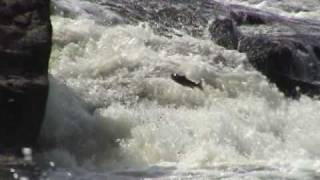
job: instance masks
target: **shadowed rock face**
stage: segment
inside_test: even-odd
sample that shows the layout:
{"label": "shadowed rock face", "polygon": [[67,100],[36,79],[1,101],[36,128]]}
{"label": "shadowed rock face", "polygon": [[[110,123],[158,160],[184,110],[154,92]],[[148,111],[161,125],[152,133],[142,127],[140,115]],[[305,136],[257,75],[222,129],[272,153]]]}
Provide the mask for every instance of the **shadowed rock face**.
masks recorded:
{"label": "shadowed rock face", "polygon": [[211,33],[211,37],[213,41],[218,44],[227,48],[232,49],[237,49],[238,43],[240,36],[240,35],[237,29],[234,24],[234,21],[230,19],[218,18],[220,19],[216,19],[214,23],[210,26],[209,30]]}
{"label": "shadowed rock face", "polygon": [[45,108],[48,88],[48,64],[51,48],[51,38],[52,32],[49,15],[49,0],[1,0],[0,3],[0,118],[1,122],[0,131],[0,149],[27,147],[34,146],[40,129]]}
{"label": "shadowed rock face", "polygon": [[230,6],[222,8],[221,3],[219,7],[222,16],[217,17],[210,26],[209,30],[213,41],[222,46],[229,49],[234,49],[246,53],[251,64],[258,70],[268,77],[271,82],[275,83],[284,94],[291,97],[299,97],[301,93],[313,96],[320,94],[320,58],[319,54],[320,38],[320,22],[307,20],[290,19],[254,9],[237,6]]}
{"label": "shadowed rock face", "polygon": [[173,29],[179,29],[193,36],[202,36],[208,27],[208,22],[212,22],[209,26],[209,31],[214,42],[228,49],[233,49],[247,54],[250,63],[259,71],[266,75],[271,82],[275,83],[284,94],[291,97],[298,97],[302,93],[312,96],[320,94],[320,22],[311,20],[287,18],[271,13],[260,10],[237,5],[230,5],[213,0],[190,1],[162,0],[164,1],[152,0],[110,0],[103,4],[107,8],[119,14],[127,23],[134,23],[144,21],[149,22],[154,30],[162,35],[169,37],[172,35],[179,35]]}
{"label": "shadowed rock face", "polygon": [[267,36],[260,36],[244,37],[238,47],[240,52],[246,52],[251,64],[264,74],[282,90],[287,96],[298,97],[300,93],[303,93],[312,96],[320,94],[319,78],[320,72],[319,59],[314,52],[313,47],[317,47],[319,37],[314,37],[306,35],[294,35],[292,36],[281,36],[277,37]]}

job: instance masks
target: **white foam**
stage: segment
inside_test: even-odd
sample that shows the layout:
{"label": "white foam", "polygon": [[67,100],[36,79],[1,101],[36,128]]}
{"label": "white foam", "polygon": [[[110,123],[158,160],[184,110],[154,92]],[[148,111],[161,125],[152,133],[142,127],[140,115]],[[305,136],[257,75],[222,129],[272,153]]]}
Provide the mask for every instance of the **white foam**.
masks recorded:
{"label": "white foam", "polygon": [[237,4],[255,8],[262,9],[262,10],[289,17],[303,18],[316,20],[320,20],[320,2],[317,0],[292,0],[288,1],[286,0],[282,1],[276,0],[222,0],[221,2],[229,4]]}
{"label": "white foam", "polygon": [[[44,133],[48,140],[61,141],[66,147],[76,145],[75,139],[82,139],[83,147],[49,151],[46,157],[53,157],[49,161],[68,166],[68,159],[72,162],[69,166],[77,166],[75,161],[76,151],[85,147],[86,154],[99,152],[99,164],[107,169],[136,168],[147,168],[154,165],[161,167],[167,163],[179,169],[173,172],[178,177],[185,177],[184,172],[194,172],[194,178],[200,170],[204,177],[222,177],[227,174],[232,179],[250,177],[276,177],[311,178],[317,170],[320,156],[319,151],[319,115],[320,102],[303,96],[299,102],[284,98],[282,94],[259,73],[242,65],[246,60],[245,55],[234,51],[226,50],[214,44],[209,40],[202,40],[185,35],[169,39],[155,35],[147,24],[106,27],[87,19],[73,19],[53,17],[55,48],[53,52],[50,72],[56,80],[52,81]],[[180,73],[195,81],[204,80],[204,91],[181,86],[170,79],[170,73]],[[215,62],[214,58],[221,54],[226,60],[226,66]],[[236,173],[238,168],[249,172],[246,174]],[[103,177],[92,172],[91,177]],[[215,172],[204,171],[211,167]],[[67,88],[59,83],[67,84]],[[253,170],[260,167],[261,171]],[[106,142],[103,146],[99,143]]]}

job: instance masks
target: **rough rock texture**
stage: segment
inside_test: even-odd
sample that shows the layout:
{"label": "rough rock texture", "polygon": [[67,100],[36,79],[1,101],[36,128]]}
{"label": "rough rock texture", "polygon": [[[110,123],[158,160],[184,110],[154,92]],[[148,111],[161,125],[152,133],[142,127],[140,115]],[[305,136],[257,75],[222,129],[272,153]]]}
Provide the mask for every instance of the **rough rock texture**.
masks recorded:
{"label": "rough rock texture", "polygon": [[51,48],[51,38],[52,32],[49,13],[49,0],[1,0],[0,3],[0,108],[0,118],[1,122],[0,131],[0,150],[34,146],[40,129],[44,113],[48,88],[48,64]]}
{"label": "rough rock texture", "polygon": [[226,3],[213,0],[200,0],[202,1],[190,0],[181,1],[173,0],[163,0],[160,4],[158,0],[110,0],[103,4],[109,9],[116,12],[130,23],[145,21],[149,23],[155,31],[168,37],[174,35],[183,36],[173,29],[178,29],[193,36],[204,36],[210,22],[209,29],[212,40],[216,43],[229,49],[233,49],[247,54],[250,62],[257,70],[261,72],[269,78],[271,82],[275,83],[284,94],[291,97],[297,97],[302,93],[312,96],[320,94],[320,22],[311,20],[288,18],[260,10],[237,5],[231,5]]}
{"label": "rough rock texture", "polygon": [[[19,158],[15,156],[4,156],[0,155],[0,179],[3,180],[11,180],[27,178],[27,179],[34,180],[40,179],[41,172],[40,171],[40,167],[39,167],[34,163],[30,161],[28,161],[23,158]],[[46,178],[41,178],[44,179]]]}
{"label": "rough rock texture", "polygon": [[[320,46],[320,22],[306,20],[290,19],[265,12],[254,9],[247,8],[239,6],[230,6],[222,8],[220,4],[220,16],[211,24],[209,29],[212,38],[216,43],[229,49],[233,49],[246,53],[251,64],[258,70],[268,77],[270,81],[275,83],[284,94],[291,97],[297,97],[302,93],[312,96],[320,94],[320,58],[319,54]],[[225,10],[224,13],[221,9]]]}
{"label": "rough rock texture", "polygon": [[[264,74],[282,90],[287,96],[297,97],[301,93],[303,93],[311,96],[320,94],[320,86],[319,82],[320,78],[320,68],[319,64],[320,60],[315,54],[313,48],[317,48],[319,41],[319,37],[309,37],[304,34],[301,40],[298,36],[284,36],[274,37],[270,36],[244,37],[238,48],[240,52],[246,52],[251,64]],[[310,41],[306,40],[310,38]]]}
{"label": "rough rock texture", "polygon": [[109,9],[118,13],[123,19],[127,23],[149,22],[149,25],[154,29],[156,33],[169,37],[172,37],[172,35],[178,35],[178,36],[182,35],[174,31],[174,29],[180,29],[191,35],[195,36],[199,36],[203,35],[203,30],[207,23],[207,19],[201,16],[200,12],[198,8],[200,1],[195,2],[189,6],[187,1],[167,0],[162,1],[152,0],[110,0],[100,4],[105,6]]}
{"label": "rough rock texture", "polygon": [[236,49],[238,45],[239,37],[240,39],[240,34],[237,29],[234,25],[234,22],[230,19],[222,18],[218,18],[220,19],[216,19],[209,28],[209,30],[211,33],[211,37],[215,42],[216,43],[227,48],[232,49]]}

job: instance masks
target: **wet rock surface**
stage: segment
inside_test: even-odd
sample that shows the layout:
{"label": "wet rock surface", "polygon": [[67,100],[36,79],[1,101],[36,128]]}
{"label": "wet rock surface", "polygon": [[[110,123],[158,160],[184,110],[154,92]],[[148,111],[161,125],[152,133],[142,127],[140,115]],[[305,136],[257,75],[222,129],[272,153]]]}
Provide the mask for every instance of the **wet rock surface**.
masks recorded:
{"label": "wet rock surface", "polygon": [[238,48],[240,52],[246,52],[250,62],[255,67],[277,85],[279,89],[283,91],[287,96],[298,97],[300,93],[303,93],[312,96],[320,94],[319,74],[320,67],[319,65],[320,59],[315,54],[312,47],[317,47],[319,36],[314,37],[306,35],[295,35],[293,36],[279,36],[275,37],[269,36],[260,36],[244,37]]}
{"label": "wet rock surface", "polygon": [[185,2],[167,0],[160,3],[152,1],[135,0],[137,1],[120,0],[122,1],[110,1],[102,3],[106,8],[115,12],[119,15],[127,19],[129,23],[143,22],[144,21],[149,22],[155,31],[168,36],[173,35],[181,35],[172,29],[178,29],[194,36],[202,36],[208,27],[213,41],[218,44],[228,49],[233,49],[247,54],[250,63],[259,71],[268,77],[271,82],[275,83],[284,94],[291,97],[298,97],[302,93],[312,96],[320,94],[320,71],[319,73],[320,65],[320,42],[320,22],[312,20],[288,18],[264,11],[242,6],[222,3],[213,0],[193,1],[183,1]]}
{"label": "wet rock surface", "polygon": [[49,0],[31,0],[27,1],[15,0],[2,0],[0,3],[0,104],[1,108],[0,113],[1,124],[0,129],[0,149],[8,148],[17,149],[24,147],[33,147],[36,143],[40,129],[44,113],[48,88],[48,64],[51,48],[51,36],[52,32],[51,28],[49,10]]}
{"label": "wet rock surface", "polygon": [[[179,29],[196,36],[203,35],[209,25],[210,36],[214,42],[226,48],[240,51],[246,53],[251,64],[259,71],[268,77],[271,82],[275,83],[284,94],[291,97],[298,97],[302,93],[312,96],[320,94],[320,64],[320,40],[320,22],[310,20],[296,19],[284,17],[274,14],[251,8],[235,5],[227,5],[211,0],[194,2],[194,6],[186,5],[178,1],[165,1],[161,3],[161,7],[156,3],[140,1],[121,2],[121,5],[113,2],[112,1],[105,5],[116,11],[123,16],[127,16],[138,21],[147,21],[157,25],[154,30],[167,34],[173,32],[171,28]],[[151,6],[157,6],[158,11],[153,11]]]}
{"label": "wet rock surface", "polygon": [[218,18],[220,19],[216,19],[209,28],[209,32],[211,33],[211,37],[214,42],[220,45],[230,49],[237,49],[238,44],[240,36],[240,34],[234,24],[234,22],[232,19],[222,18]]}
{"label": "wet rock surface", "polygon": [[25,161],[23,158],[19,158],[15,156],[9,155],[0,155],[0,179],[7,180],[21,179],[26,178],[30,180],[39,179],[40,175],[40,171],[39,167],[37,167],[35,163],[29,161]]}
{"label": "wet rock surface", "polygon": [[299,97],[301,93],[313,96],[320,94],[320,70],[320,60],[317,54],[317,50],[319,46],[319,42],[320,34],[316,31],[320,30],[319,22],[308,20],[291,19],[260,11],[248,8],[242,8],[239,6],[229,6],[228,12],[225,12],[223,17],[218,17],[213,22],[209,28],[212,38],[216,43],[229,49],[234,49],[246,53],[251,64],[258,70],[268,77],[271,82],[275,83],[284,94],[291,97]]}

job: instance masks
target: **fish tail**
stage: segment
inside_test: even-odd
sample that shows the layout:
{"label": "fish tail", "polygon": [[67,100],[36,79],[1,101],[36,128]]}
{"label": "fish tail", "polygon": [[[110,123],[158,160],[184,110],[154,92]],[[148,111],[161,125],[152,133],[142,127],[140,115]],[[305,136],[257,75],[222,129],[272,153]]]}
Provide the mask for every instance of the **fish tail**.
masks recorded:
{"label": "fish tail", "polygon": [[203,90],[203,82],[202,78],[198,84],[197,82],[197,86],[198,86],[200,90]]}

